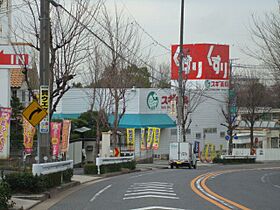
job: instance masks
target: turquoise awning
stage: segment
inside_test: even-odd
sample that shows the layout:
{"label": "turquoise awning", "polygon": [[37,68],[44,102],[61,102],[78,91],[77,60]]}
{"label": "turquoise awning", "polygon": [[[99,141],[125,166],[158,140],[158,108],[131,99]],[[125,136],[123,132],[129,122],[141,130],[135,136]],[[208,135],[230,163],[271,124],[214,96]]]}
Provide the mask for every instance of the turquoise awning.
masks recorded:
{"label": "turquoise awning", "polygon": [[[121,119],[119,124],[119,128],[144,128],[151,127],[166,128],[175,127],[176,125],[176,123],[166,114],[124,114],[124,115]],[[112,115],[110,116],[109,117],[109,124],[112,126],[114,120],[114,116]]]}
{"label": "turquoise awning", "polygon": [[81,114],[75,113],[77,114],[68,114],[58,113],[54,113],[52,117],[52,119],[78,119]]}

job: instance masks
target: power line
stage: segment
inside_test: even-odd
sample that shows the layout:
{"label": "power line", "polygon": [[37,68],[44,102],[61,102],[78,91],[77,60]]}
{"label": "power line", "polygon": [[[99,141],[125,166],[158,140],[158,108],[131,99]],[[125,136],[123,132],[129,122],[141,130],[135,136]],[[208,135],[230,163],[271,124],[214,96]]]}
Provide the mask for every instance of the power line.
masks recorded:
{"label": "power line", "polygon": [[[58,7],[62,8],[67,14],[80,24],[83,28],[87,30],[95,37],[101,42],[108,48],[113,52],[117,54],[120,58],[126,62],[131,65],[136,65],[132,63],[122,55],[113,48],[105,41],[99,36],[84,24],[73,15],[64,7],[60,4],[54,1],[55,0],[50,0],[50,2],[53,6],[57,8]],[[159,73],[161,72],[157,70],[156,69],[141,58],[138,57],[139,60],[148,67],[149,67],[153,70]],[[161,81],[157,78],[152,76],[149,76],[149,77],[158,81]],[[125,44],[124,46],[130,51],[131,51]],[[90,14],[88,11],[87,12]]]}
{"label": "power line", "polygon": [[153,40],[153,42],[160,46],[161,47],[169,52],[171,52],[171,50],[170,49],[159,42],[150,34],[140,25],[136,19],[132,14],[123,1],[122,2],[122,3],[124,7],[128,12],[133,19],[135,23],[148,37]]}

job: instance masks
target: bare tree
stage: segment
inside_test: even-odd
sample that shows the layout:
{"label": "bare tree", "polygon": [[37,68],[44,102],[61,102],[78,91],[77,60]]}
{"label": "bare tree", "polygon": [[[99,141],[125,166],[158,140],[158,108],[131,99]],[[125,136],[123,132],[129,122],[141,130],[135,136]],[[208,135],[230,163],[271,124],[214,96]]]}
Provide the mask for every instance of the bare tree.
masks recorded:
{"label": "bare tree", "polygon": [[258,78],[252,72],[248,72],[248,74],[243,76],[242,78],[238,78],[238,83],[236,87],[237,91],[237,104],[239,108],[240,113],[242,114],[242,118],[248,126],[250,129],[250,144],[251,152],[249,153],[253,154],[254,142],[254,126],[256,121],[260,120],[262,116],[266,113],[270,111],[271,108],[266,106],[266,87],[262,84],[260,83]]}
{"label": "bare tree", "polygon": [[[54,113],[59,102],[62,97],[70,88],[70,81],[73,80],[79,70],[85,61],[88,49],[87,44],[90,38],[86,27],[92,27],[93,20],[93,16],[98,14],[101,0],[96,3],[95,7],[91,7],[88,0],[76,0],[69,3],[70,7],[68,11],[74,16],[72,17],[65,13],[65,11],[58,7],[54,8],[51,8],[50,17],[51,26],[50,43],[50,78],[49,82],[50,92],[50,117]],[[28,11],[23,11],[24,18],[17,18],[17,28],[21,30],[19,34],[16,30],[14,33],[17,39],[19,39],[30,44],[31,47],[40,52],[39,22],[40,18],[39,4],[39,0],[21,0],[28,6]],[[92,16],[87,15],[87,10],[92,10]],[[29,92],[32,92],[31,87]]]}
{"label": "bare tree", "polygon": [[104,38],[112,48],[108,49],[104,55],[107,60],[104,62],[106,63],[103,78],[104,81],[106,81],[106,85],[109,89],[110,94],[113,98],[114,110],[114,120],[112,128],[112,132],[113,142],[114,148],[117,144],[117,133],[118,127],[120,120],[124,114],[126,109],[125,98],[127,88],[131,86],[131,81],[127,73],[126,69],[133,64],[137,65],[137,59],[139,55],[140,44],[141,42],[138,31],[138,27],[132,24],[130,20],[125,17],[122,12],[116,6],[115,9],[114,16],[112,17],[106,7],[104,5],[103,14],[103,19],[102,23],[104,31]]}
{"label": "bare tree", "polygon": [[[183,104],[184,104],[182,108],[183,119],[182,124],[182,130],[183,142],[186,142],[186,137],[187,131],[189,128],[192,122],[191,115],[196,109],[199,105],[199,104],[203,103],[206,99],[205,95],[205,91],[203,88],[199,87],[195,87],[195,88],[188,84],[187,80],[183,81]],[[177,108],[178,110],[178,105]]]}
{"label": "bare tree", "polygon": [[[103,52],[101,47],[99,44],[95,44],[92,52],[89,53],[88,62],[88,71],[84,77],[84,81],[89,83],[88,87],[91,89],[88,89],[87,93],[91,102],[90,110],[91,118],[95,121],[96,129],[96,139],[95,156],[99,153],[99,146],[102,134],[101,127],[105,127],[109,129],[108,119],[107,118],[107,114],[109,113],[112,102],[112,98],[109,93],[108,89],[102,87],[101,83],[104,70],[104,63],[102,54]],[[92,111],[96,111],[97,113],[95,116]],[[94,157],[94,161],[95,159],[96,157]]]}
{"label": "bare tree", "polygon": [[225,102],[224,105],[221,105],[221,113],[225,120],[225,123],[221,123],[221,125],[227,128],[227,133],[229,137],[229,140],[228,155],[231,155],[232,153],[233,147],[233,143],[234,131],[238,126],[237,122],[236,124],[238,110],[236,104],[236,93],[234,89],[231,89],[229,93],[229,96],[225,98]]}

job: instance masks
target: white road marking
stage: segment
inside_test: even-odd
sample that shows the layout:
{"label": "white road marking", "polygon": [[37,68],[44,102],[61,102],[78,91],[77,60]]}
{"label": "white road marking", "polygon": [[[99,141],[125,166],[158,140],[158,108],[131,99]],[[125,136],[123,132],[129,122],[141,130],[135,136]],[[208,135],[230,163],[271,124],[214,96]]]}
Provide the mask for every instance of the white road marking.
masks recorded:
{"label": "white road marking", "polygon": [[149,173],[145,173],[133,176],[129,177],[130,178],[128,179],[135,178],[143,176],[148,175],[155,173],[156,172],[151,172]]}
{"label": "white road marking", "polygon": [[90,201],[91,202],[93,202],[97,197],[98,196],[106,190],[112,186],[110,185],[108,185],[108,186],[104,188],[95,194]]}
{"label": "white road marking", "polygon": [[133,210],[150,210],[155,209],[170,210],[188,210],[186,209],[175,208],[169,207],[156,206],[152,206],[150,207],[146,207],[134,209],[130,209]]}
{"label": "white road marking", "polygon": [[125,196],[138,195],[148,194],[152,194],[165,195],[176,196],[176,193],[172,193],[162,192],[148,191],[144,191],[146,192],[137,192],[133,193],[125,194]]}
{"label": "white road marking", "polygon": [[148,189],[144,188],[146,189],[142,189],[130,190],[125,191],[128,192],[137,192],[150,191],[165,192],[170,192],[171,193],[175,191],[173,190],[169,190],[161,189],[147,188]]}
{"label": "white road marking", "polygon": [[261,180],[264,184],[266,181],[265,180],[268,174],[263,175],[261,178]]}
{"label": "white road marking", "polygon": [[137,187],[132,187],[128,188],[131,190],[132,189],[145,189],[149,188],[162,189],[167,189],[172,190],[173,188],[172,187],[168,187],[156,186],[141,186]]}
{"label": "white road marking", "polygon": [[176,195],[173,190],[173,183],[159,182],[145,182],[143,183],[135,183],[130,186],[124,195],[123,201],[124,200],[132,199],[149,198],[155,198],[174,199],[180,199]]}
{"label": "white road marking", "polygon": [[144,195],[142,196],[138,196],[128,197],[124,197],[123,200],[137,199],[142,198],[158,198],[173,199],[179,199],[179,197],[164,196],[156,195]]}
{"label": "white road marking", "polygon": [[148,183],[141,183],[137,184],[133,184],[132,186],[138,186],[136,187],[143,186],[154,186],[169,187],[173,187],[173,184],[162,184]]}
{"label": "white road marking", "polygon": [[280,188],[280,186],[278,185],[274,185],[274,187],[279,188]]}

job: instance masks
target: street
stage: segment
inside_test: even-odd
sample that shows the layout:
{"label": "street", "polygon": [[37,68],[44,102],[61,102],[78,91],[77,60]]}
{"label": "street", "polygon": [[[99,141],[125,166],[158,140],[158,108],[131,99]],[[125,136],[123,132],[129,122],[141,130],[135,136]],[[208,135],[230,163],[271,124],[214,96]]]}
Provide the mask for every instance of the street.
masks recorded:
{"label": "street", "polygon": [[[220,208],[225,209],[277,209],[280,192],[280,164],[268,164],[238,165],[228,166],[218,165],[210,167],[201,167],[196,170],[191,170],[186,168],[180,169],[165,169],[155,170],[137,173],[132,173],[118,176],[95,183],[85,187],[71,194],[54,205],[50,209],[68,210],[73,209],[96,209],[100,210],[117,209],[123,210],[130,209],[197,209],[216,209]],[[201,183],[196,185],[192,186],[198,176],[206,174],[209,178],[206,180],[201,179]],[[204,195],[205,192],[208,196]]]}

